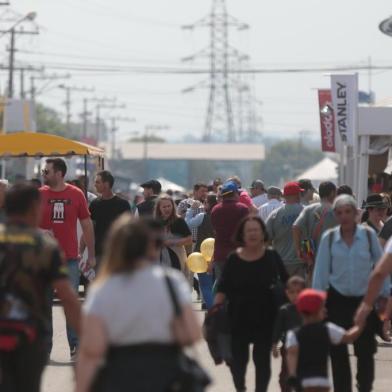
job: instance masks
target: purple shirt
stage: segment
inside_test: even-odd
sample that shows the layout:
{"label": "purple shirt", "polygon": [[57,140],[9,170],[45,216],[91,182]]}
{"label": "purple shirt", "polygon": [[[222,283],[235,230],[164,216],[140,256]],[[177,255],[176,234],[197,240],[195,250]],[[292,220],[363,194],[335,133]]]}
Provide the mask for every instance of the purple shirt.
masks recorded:
{"label": "purple shirt", "polygon": [[225,200],[221,203],[220,203],[214,207],[211,213],[211,220],[215,233],[215,247],[213,260],[217,262],[225,262],[228,254],[235,250],[236,244],[233,239],[239,223],[249,214],[249,208],[242,203],[235,200]]}

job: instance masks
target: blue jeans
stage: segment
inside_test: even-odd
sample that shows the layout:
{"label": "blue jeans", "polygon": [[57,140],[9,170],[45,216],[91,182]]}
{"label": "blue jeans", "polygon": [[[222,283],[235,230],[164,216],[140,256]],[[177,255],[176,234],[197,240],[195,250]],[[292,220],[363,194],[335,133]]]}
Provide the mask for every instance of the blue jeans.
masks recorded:
{"label": "blue jeans", "polygon": [[[79,264],[78,260],[72,259],[67,260],[68,274],[70,281],[71,285],[78,294],[79,283],[80,277]],[[50,322],[48,326],[46,340],[47,349],[47,353],[50,354],[52,349],[53,343],[53,322],[52,307],[50,307]],[[70,348],[77,347],[78,345],[78,338],[75,331],[70,327],[67,322],[66,328],[68,341]],[[48,294],[50,302],[53,302],[53,292],[51,289]]]}
{"label": "blue jeans", "polygon": [[207,309],[207,310],[211,308],[213,304],[213,295],[212,291],[213,285],[213,280],[212,275],[211,275],[207,273],[198,273],[199,286],[201,291],[203,300],[206,305]]}

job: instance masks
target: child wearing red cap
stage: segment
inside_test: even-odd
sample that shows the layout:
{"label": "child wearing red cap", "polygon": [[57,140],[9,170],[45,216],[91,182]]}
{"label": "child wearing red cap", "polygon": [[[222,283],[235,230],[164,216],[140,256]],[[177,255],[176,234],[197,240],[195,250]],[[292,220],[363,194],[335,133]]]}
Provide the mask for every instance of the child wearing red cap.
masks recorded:
{"label": "child wearing red cap", "polygon": [[283,344],[280,350],[281,358],[281,369],[279,377],[279,381],[281,392],[287,392],[291,390],[287,384],[288,374],[286,356],[286,349],[284,343],[287,337],[287,333],[291,330],[298,328],[302,325],[302,319],[300,314],[297,309],[296,304],[299,295],[306,287],[305,280],[301,277],[297,276],[293,276],[286,282],[286,295],[289,301],[280,308],[277,316],[274,329],[272,350],[273,358],[279,358],[279,351],[278,346],[281,341]]}
{"label": "child wearing red cap", "polygon": [[330,389],[330,384],[328,376],[328,362],[330,346],[339,344],[350,343],[357,339],[361,333],[360,329],[356,326],[347,331],[340,327],[332,323],[324,321],[326,316],[325,302],[326,300],[326,293],[312,289],[306,289],[299,294],[296,305],[298,312],[303,316],[303,326],[295,330],[289,331],[286,341],[287,359],[287,363],[289,375],[288,383],[290,387],[296,391],[313,392],[328,392]]}

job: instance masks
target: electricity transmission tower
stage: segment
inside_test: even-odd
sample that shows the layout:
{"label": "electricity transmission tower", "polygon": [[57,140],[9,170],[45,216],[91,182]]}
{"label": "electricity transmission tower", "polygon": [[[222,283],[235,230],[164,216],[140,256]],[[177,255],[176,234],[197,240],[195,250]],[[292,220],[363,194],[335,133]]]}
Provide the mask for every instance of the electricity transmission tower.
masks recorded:
{"label": "electricity transmission tower", "polygon": [[210,14],[195,23],[191,25],[183,26],[184,29],[192,30],[198,27],[205,27],[209,28],[210,36],[210,42],[208,47],[191,56],[182,60],[187,61],[192,61],[198,58],[203,57],[208,59],[210,68],[210,76],[208,81],[204,81],[194,86],[183,91],[188,92],[200,87],[207,87],[209,91],[208,106],[206,115],[204,141],[211,141],[214,136],[226,133],[226,138],[228,142],[234,142],[237,138],[234,121],[232,95],[231,97],[232,90],[236,88],[235,83],[231,78],[229,71],[232,64],[232,60],[237,58],[239,53],[236,49],[231,46],[229,42],[229,33],[231,29],[244,30],[250,28],[247,24],[240,21],[227,13],[226,0],[212,0],[212,6]]}

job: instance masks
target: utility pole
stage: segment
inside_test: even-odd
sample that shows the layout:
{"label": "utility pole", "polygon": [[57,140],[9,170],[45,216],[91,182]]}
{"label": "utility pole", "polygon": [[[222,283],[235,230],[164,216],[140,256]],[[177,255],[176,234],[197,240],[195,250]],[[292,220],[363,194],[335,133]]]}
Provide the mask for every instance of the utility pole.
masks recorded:
{"label": "utility pole", "polygon": [[58,86],[58,87],[65,90],[66,96],[65,102],[64,103],[66,111],[66,123],[67,133],[71,135],[71,121],[72,117],[71,108],[72,103],[71,100],[71,92],[94,92],[95,90],[94,88],[90,88],[71,86],[66,86],[62,84]]}
{"label": "utility pole", "polygon": [[144,130],[144,135],[143,140],[144,144],[143,153],[143,160],[145,161],[145,165],[148,158],[148,144],[150,136],[151,136],[150,131],[159,130],[167,130],[171,128],[167,125],[155,124],[146,124]]}
{"label": "utility pole", "polygon": [[[36,98],[36,96],[41,94],[49,88],[50,88],[50,84],[54,81],[66,79],[70,79],[72,75],[68,74],[59,74],[55,73],[51,74],[45,74],[43,73],[37,76],[31,76],[30,79],[30,98],[32,102],[35,102]],[[46,84],[43,86],[37,91],[36,87],[36,83],[34,83],[38,80],[42,81],[46,81]]]}
{"label": "utility pole", "polygon": [[10,53],[9,58],[9,68],[8,87],[8,98],[13,98],[13,78],[14,70],[15,50],[15,30],[13,27],[11,30],[11,37],[9,53]]}
{"label": "utility pole", "polygon": [[95,98],[91,99],[92,102],[96,102],[96,116],[95,120],[96,130],[96,135],[97,145],[98,145],[102,138],[101,125],[101,109],[119,109],[124,108],[127,106],[124,104],[116,104],[116,98],[110,98],[104,97],[102,98]]}
{"label": "utility pole", "polygon": [[35,35],[39,34],[38,28],[34,31],[26,31],[22,29],[17,29],[17,26],[25,21],[33,21],[37,15],[35,13],[31,12],[15,22],[15,23],[10,29],[6,30],[0,30],[0,36],[10,33],[10,45],[8,49],[9,53],[9,62],[8,69],[9,73],[8,78],[8,89],[7,94],[8,98],[13,98],[14,94],[14,75],[15,67],[16,37],[18,35]]}
{"label": "utility pole", "polygon": [[[203,82],[202,85],[206,85],[209,89],[208,105],[205,122],[205,130],[203,139],[208,142],[217,134],[226,133],[226,138],[228,142],[234,142],[236,139],[236,134],[234,126],[231,91],[233,83],[229,76],[230,65],[231,59],[236,57],[239,52],[229,44],[229,32],[230,28],[235,28],[238,30],[244,30],[250,28],[247,24],[240,21],[227,13],[226,0],[212,0],[212,7],[209,15],[192,25],[183,26],[184,29],[194,30],[197,27],[207,27],[210,31],[210,43],[208,47],[195,54],[184,59],[184,61],[192,61],[199,57],[205,57],[208,59],[210,68],[210,77],[208,82]],[[192,91],[195,87],[185,90]]]}
{"label": "utility pole", "polygon": [[117,121],[123,122],[134,123],[136,120],[134,118],[122,117],[112,117],[111,120],[111,137],[112,135],[111,144],[111,159],[115,159],[116,155],[116,134],[118,130],[117,124],[116,126]]}
{"label": "utility pole", "polygon": [[83,123],[82,134],[83,134],[83,138],[86,139],[87,137],[87,136],[88,116],[92,113],[88,111],[88,100],[89,99],[85,98],[83,100],[83,111],[81,114],[82,119]]}

